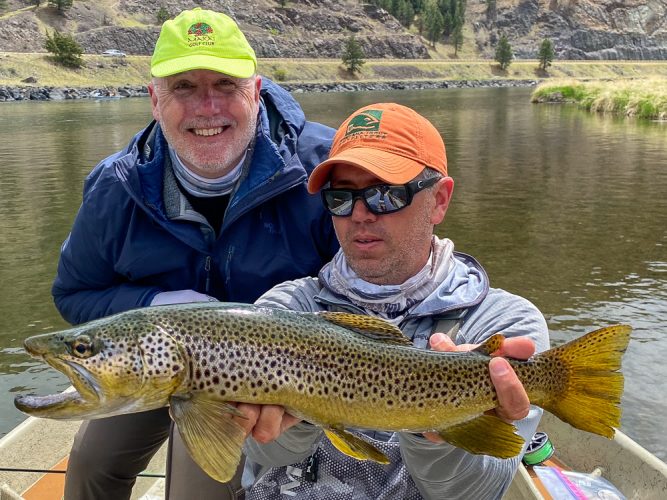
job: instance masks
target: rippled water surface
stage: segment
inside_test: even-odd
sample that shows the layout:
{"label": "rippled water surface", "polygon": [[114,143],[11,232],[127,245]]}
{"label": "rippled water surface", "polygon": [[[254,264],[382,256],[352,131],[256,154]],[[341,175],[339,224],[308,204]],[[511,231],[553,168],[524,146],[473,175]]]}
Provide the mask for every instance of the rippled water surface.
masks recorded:
{"label": "rippled water surface", "polygon": [[[667,397],[663,382],[667,371],[667,124],[643,122],[590,115],[570,107],[529,104],[529,89],[477,89],[296,95],[310,118],[335,126],[357,107],[374,102],[394,101],[409,105],[431,119],[445,137],[451,174],[456,182],[454,199],[440,233],[454,239],[457,249],[475,255],[486,268],[494,285],[528,297],[542,310],[550,326],[553,343],[560,343],[598,327],[620,322],[632,324],[635,331],[622,368],[626,376],[622,430],[663,459],[667,458],[667,436],[664,416],[667,412]],[[83,178],[97,161],[120,148],[151,117],[148,99],[130,99],[118,101],[90,102],[5,103],[0,109],[0,437],[24,418],[12,407],[14,393],[28,391],[43,393],[66,387],[65,378],[28,358],[20,348],[24,337],[65,326],[52,304],[49,292],[61,243],[66,236],[80,201]]]}

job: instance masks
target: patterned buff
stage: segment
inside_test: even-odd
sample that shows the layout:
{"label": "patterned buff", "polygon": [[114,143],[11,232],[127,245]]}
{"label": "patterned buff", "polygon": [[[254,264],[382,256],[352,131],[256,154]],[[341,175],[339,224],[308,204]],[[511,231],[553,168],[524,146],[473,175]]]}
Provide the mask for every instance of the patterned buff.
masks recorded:
{"label": "patterned buff", "polygon": [[201,198],[206,198],[220,196],[231,192],[242,173],[244,163],[247,155],[247,151],[237,166],[227,174],[221,177],[213,179],[205,178],[196,174],[188,169],[181,161],[176,152],[169,146],[169,152],[174,173],[182,187],[192,195]]}
{"label": "patterned buff", "polygon": [[399,285],[377,285],[364,281],[348,266],[344,253],[340,249],[334,259],[321,270],[320,279],[335,293],[345,296],[353,303],[363,309],[368,313],[382,318],[394,324],[399,324],[413,305],[421,301],[434,292],[447,276],[452,266],[454,245],[450,239],[440,239],[433,236],[431,254],[426,264],[416,275]]}

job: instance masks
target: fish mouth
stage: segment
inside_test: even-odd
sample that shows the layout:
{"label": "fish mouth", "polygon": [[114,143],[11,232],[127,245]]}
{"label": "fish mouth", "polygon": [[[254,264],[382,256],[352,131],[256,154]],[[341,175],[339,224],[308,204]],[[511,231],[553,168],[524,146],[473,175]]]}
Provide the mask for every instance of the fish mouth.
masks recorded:
{"label": "fish mouth", "polygon": [[73,387],[61,393],[42,396],[32,395],[16,395],[14,402],[17,409],[31,416],[64,419],[83,418],[90,415],[92,411],[100,407],[100,403],[103,398],[103,391],[91,373],[84,367],[74,363],[51,356],[45,356],[41,359],[68,377],[72,383]]}
{"label": "fish mouth", "polygon": [[[21,411],[31,416],[38,417],[45,417],[58,419],[60,415],[62,419],[71,419],[72,415],[71,408],[83,408],[87,403],[75,389],[56,394],[43,396],[29,395],[17,395],[14,400],[15,407]],[[60,414],[65,411],[67,415]]]}

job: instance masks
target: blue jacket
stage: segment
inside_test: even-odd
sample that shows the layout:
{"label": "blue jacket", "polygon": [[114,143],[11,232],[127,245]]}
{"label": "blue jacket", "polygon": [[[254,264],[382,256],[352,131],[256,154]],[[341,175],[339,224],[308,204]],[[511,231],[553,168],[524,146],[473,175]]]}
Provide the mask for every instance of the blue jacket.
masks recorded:
{"label": "blue jacket", "polygon": [[256,140],[252,159],[228,205],[219,238],[203,218],[191,211],[191,217],[169,217],[164,195],[165,177],[164,161],[168,156],[168,148],[159,126],[154,122],[137,134],[125,149],[103,160],[86,178],[82,203],[69,236],[63,244],[52,293],[58,310],[67,321],[76,324],[130,309],[148,305],[156,294],[163,291],[190,289],[227,301],[251,303],[277,283],[317,273],[333,256],[338,248],[330,217],[323,209],[319,197],[308,194],[305,184],[309,173],[328,153],[334,132],[331,128],[307,121],[299,105],[284,89],[265,79],[262,88]]}

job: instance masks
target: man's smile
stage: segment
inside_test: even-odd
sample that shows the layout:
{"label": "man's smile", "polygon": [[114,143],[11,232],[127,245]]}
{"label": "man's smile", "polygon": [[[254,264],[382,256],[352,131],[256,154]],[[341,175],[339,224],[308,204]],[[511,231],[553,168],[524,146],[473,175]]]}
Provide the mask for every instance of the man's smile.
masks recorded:
{"label": "man's smile", "polygon": [[220,126],[222,127],[206,128],[192,128],[188,130],[197,136],[202,136],[206,137],[218,135],[222,133],[230,127],[228,126]]}

